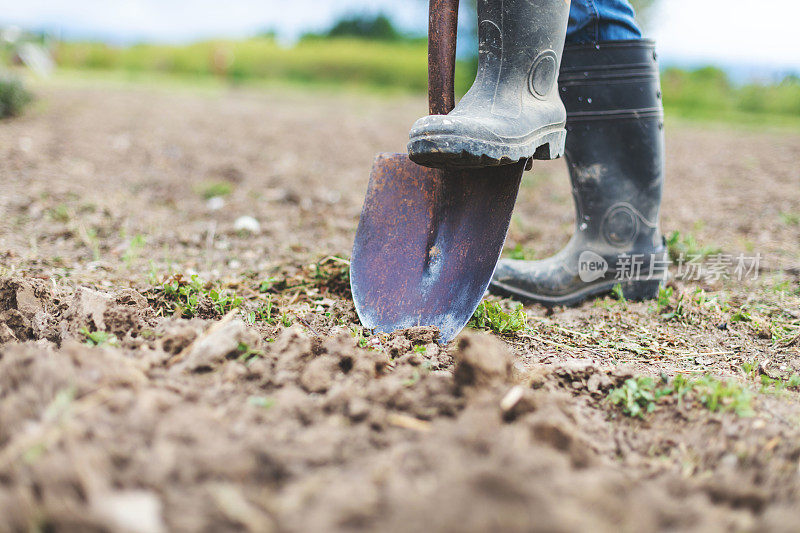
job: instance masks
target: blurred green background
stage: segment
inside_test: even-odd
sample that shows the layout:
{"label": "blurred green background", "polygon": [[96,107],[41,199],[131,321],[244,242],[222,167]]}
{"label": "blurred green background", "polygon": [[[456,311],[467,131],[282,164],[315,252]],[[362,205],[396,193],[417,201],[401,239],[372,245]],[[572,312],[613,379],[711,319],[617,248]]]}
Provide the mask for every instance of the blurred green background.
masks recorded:
{"label": "blurred green background", "polygon": [[[48,42],[43,36],[27,35],[29,40],[39,42],[49,50],[60,74],[90,73],[114,75],[128,79],[144,80],[150,77],[167,76],[188,80],[216,80],[228,84],[263,84],[272,82],[422,94],[426,89],[426,41],[424,36],[404,34],[396,28],[388,17],[379,14],[346,16],[324,31],[304,35],[296,42],[286,46],[270,32],[240,40],[206,40],[189,44],[151,44],[115,45],[102,42],[60,40]],[[667,68],[663,71],[664,101],[669,115],[689,119],[800,127],[800,77],[788,74],[782,79],[758,82],[734,83],[723,69],[712,66],[693,69]],[[464,94],[474,77],[476,60],[468,55],[460,60],[457,71],[457,92]],[[0,58],[4,64],[20,63],[14,47],[7,44],[0,49]],[[646,25],[654,0],[637,0],[639,17]]]}

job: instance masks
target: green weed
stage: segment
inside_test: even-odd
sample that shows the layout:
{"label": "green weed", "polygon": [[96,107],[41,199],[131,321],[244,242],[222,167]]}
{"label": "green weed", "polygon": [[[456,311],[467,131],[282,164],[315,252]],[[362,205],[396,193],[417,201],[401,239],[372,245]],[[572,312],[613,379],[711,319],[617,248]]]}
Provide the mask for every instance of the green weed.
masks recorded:
{"label": "green weed", "polygon": [[144,247],[146,243],[146,239],[143,235],[137,234],[130,241],[127,248],[122,257],[124,263],[129,267],[134,260],[139,257],[140,252]]}
{"label": "green weed", "polygon": [[[760,383],[761,385],[760,392],[766,394],[780,394],[788,390],[792,390],[796,391],[800,389],[800,375],[795,373],[786,378],[773,378],[762,374],[760,377]],[[756,375],[758,372],[756,369]]]}
{"label": "green weed", "polygon": [[259,293],[265,293],[270,292],[273,288],[278,279],[278,278],[274,277],[270,277],[265,280],[261,281],[259,285]]}
{"label": "green weed", "polygon": [[249,346],[245,343],[240,342],[237,347],[237,351],[241,354],[238,356],[237,360],[246,364],[250,363],[253,360],[260,357],[263,357],[264,353],[262,351],[254,349]]}
{"label": "green weed", "polygon": [[510,259],[517,260],[530,260],[534,259],[534,251],[529,248],[523,248],[522,244],[518,244],[509,252],[508,256]]}
{"label": "green weed", "polygon": [[92,252],[92,256],[94,261],[98,261],[101,255],[100,248],[100,243],[98,233],[95,228],[86,228],[82,236],[84,241],[89,248]]}
{"label": "green weed", "polygon": [[612,294],[621,305],[627,306],[627,300],[625,297],[623,289],[621,284],[617,283],[612,289]]}
{"label": "green weed", "polygon": [[781,222],[786,225],[792,226],[796,226],[800,225],[800,213],[782,212],[780,215]]}
{"label": "green weed", "polygon": [[329,256],[317,262],[312,265],[312,273],[314,285],[319,288],[324,289],[333,294],[348,297],[350,296],[350,261],[336,256]]}
{"label": "green weed", "polygon": [[509,313],[503,310],[499,303],[490,301],[483,301],[479,305],[468,325],[475,329],[488,329],[498,334],[515,333],[523,330],[527,328],[527,317],[521,304],[513,311]]}
{"label": "green weed", "polygon": [[731,316],[730,321],[732,323],[748,323],[754,321],[752,316],[745,308],[740,308],[735,311]]}
{"label": "green weed", "polygon": [[653,412],[656,408],[656,399],[655,380],[650,377],[639,377],[626,380],[621,387],[611,390],[607,398],[614,405],[618,406],[626,416],[644,418],[644,415]]}
{"label": "green weed", "polygon": [[800,295],[800,284],[793,280],[789,278],[787,278],[773,284],[770,288],[772,292],[780,294]]}
{"label": "green weed", "polygon": [[710,246],[703,246],[699,244],[695,237],[691,234],[682,235],[679,231],[673,231],[666,239],[670,259],[674,261],[698,259],[702,259],[711,255],[717,254],[721,252],[720,247]]}
{"label": "green weed", "polygon": [[259,321],[272,325],[276,322],[273,316],[273,311],[274,305],[270,296],[265,303],[259,306],[254,310],[249,311],[245,316],[246,321],[251,324],[253,324]]}
{"label": "green weed", "polygon": [[275,405],[275,400],[264,396],[249,396],[248,399],[248,404],[252,405],[259,408],[268,409]]}
{"label": "green weed", "polygon": [[211,309],[219,315],[223,315],[235,308],[240,308],[245,301],[232,291],[220,288],[212,284],[200,280],[197,275],[192,275],[190,280],[186,280],[180,275],[175,275],[162,284],[161,290],[165,300],[173,304],[175,310],[184,318],[192,318],[198,316],[205,298],[210,303]]}
{"label": "green weed", "polygon": [[663,317],[665,315],[671,310],[672,302],[672,298],[674,294],[674,290],[672,287],[661,285],[655,302],[655,312]]}
{"label": "green weed", "polygon": [[206,200],[216,197],[222,197],[229,196],[233,191],[233,186],[227,182],[204,182],[198,189],[199,194]]}
{"label": "green weed", "polygon": [[60,204],[46,211],[47,216],[52,220],[56,222],[64,223],[68,223],[71,218],[69,208],[64,204]]}
{"label": "green weed", "polygon": [[91,346],[99,346],[106,345],[115,346],[118,344],[118,340],[116,336],[110,333],[101,331],[95,331],[93,332],[84,327],[79,330],[79,333],[84,336],[85,340],[84,343]]}
{"label": "green weed", "polygon": [[693,393],[697,396],[699,402],[712,412],[721,411],[732,411],[741,416],[752,416],[751,393],[739,384],[720,380],[710,375],[707,375],[691,383]]}
{"label": "green weed", "polygon": [[32,102],[34,98],[32,93],[28,91],[19,78],[5,74],[0,74],[0,119],[4,119],[21,115],[25,108]]}
{"label": "green weed", "polygon": [[757,364],[753,362],[744,362],[741,366],[742,370],[747,377],[751,379],[755,379],[758,374],[759,370]]}
{"label": "green weed", "polygon": [[362,348],[367,348],[368,339],[364,336],[362,327],[356,326],[352,326],[351,330],[351,334],[354,338],[358,346]]}
{"label": "green weed", "polygon": [[731,411],[742,417],[752,416],[752,395],[748,390],[737,383],[721,380],[710,375],[706,375],[691,381],[680,374],[670,381],[663,375],[659,384],[652,377],[640,377],[627,379],[623,385],[610,391],[607,397],[608,401],[619,408],[626,416],[643,418],[647,414],[654,412],[663,399],[672,398],[680,404],[685,400],[695,402],[712,412],[723,411]]}

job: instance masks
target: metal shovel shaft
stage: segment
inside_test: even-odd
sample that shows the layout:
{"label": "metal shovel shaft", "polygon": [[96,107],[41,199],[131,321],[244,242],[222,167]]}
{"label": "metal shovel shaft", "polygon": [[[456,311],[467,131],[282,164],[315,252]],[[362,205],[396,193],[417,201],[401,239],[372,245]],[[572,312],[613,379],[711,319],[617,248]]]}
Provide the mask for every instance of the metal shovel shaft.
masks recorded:
{"label": "metal shovel shaft", "polygon": [[430,0],[428,55],[428,93],[429,111],[431,115],[447,115],[455,106],[455,74],[459,0]]}

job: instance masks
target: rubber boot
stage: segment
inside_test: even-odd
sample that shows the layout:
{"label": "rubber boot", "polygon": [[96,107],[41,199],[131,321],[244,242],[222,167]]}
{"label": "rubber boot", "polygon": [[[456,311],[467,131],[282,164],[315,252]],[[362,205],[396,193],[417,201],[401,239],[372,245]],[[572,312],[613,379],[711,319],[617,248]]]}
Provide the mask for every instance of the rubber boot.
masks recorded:
{"label": "rubber boot", "polygon": [[658,65],[653,41],[613,41],[599,44],[566,46],[560,76],[560,93],[568,112],[566,154],[576,210],[576,231],[564,250],[553,257],[540,261],[501,260],[489,289],[494,293],[551,306],[577,304],[590,297],[610,292],[619,282],[627,299],[636,300],[655,298],[667,272],[667,254],[659,227],[659,213],[662,194],[664,157],[663,116]]}
{"label": "rubber boot", "polygon": [[478,0],[479,46],[478,72],[474,84],[449,115],[428,116],[417,121],[410,132],[409,155],[412,161],[428,167],[484,167],[515,163],[522,159],[555,159],[564,153],[566,111],[558,96],[557,80],[568,20],[569,2],[564,0]]}

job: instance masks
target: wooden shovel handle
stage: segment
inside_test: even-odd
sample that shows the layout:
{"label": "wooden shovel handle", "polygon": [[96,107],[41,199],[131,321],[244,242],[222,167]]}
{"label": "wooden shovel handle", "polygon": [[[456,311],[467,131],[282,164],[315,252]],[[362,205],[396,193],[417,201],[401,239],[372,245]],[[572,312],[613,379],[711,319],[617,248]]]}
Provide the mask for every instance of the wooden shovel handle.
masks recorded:
{"label": "wooden shovel handle", "polygon": [[455,74],[459,0],[430,0],[429,21],[428,56],[428,67],[429,85],[428,89],[429,111],[431,115],[446,115],[455,107]]}

